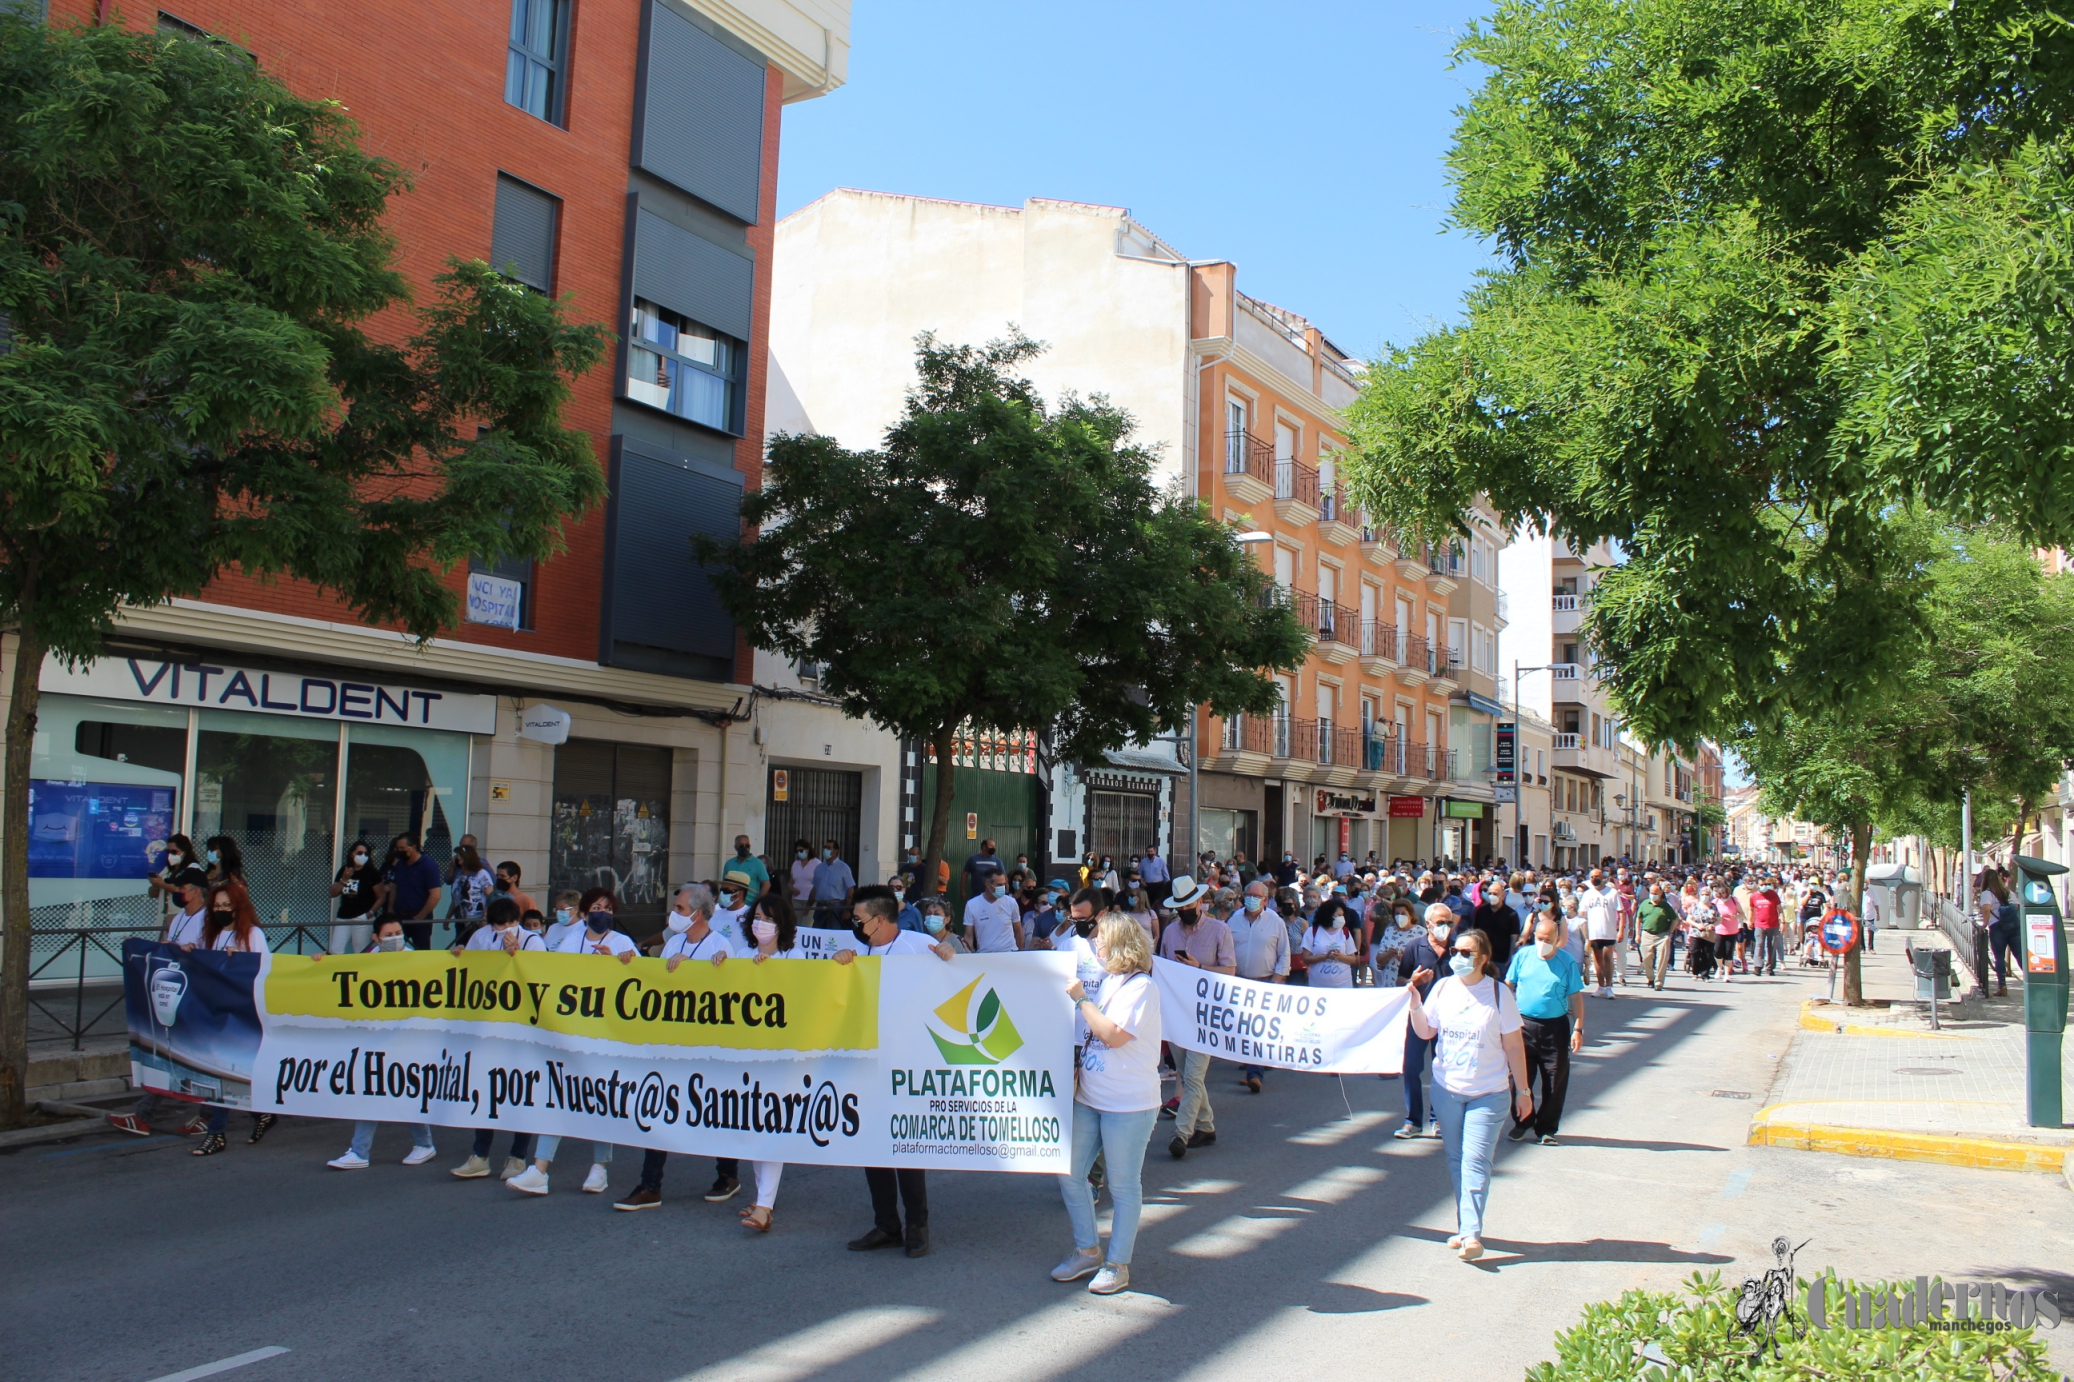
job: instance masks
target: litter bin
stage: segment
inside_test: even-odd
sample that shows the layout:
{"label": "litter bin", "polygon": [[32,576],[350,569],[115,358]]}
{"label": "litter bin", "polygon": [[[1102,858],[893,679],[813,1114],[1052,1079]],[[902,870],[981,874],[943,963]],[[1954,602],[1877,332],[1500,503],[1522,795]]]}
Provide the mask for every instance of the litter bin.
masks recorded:
{"label": "litter bin", "polygon": [[1867,887],[1877,892],[1882,927],[1909,930],[1919,929],[1923,915],[1924,887],[1919,871],[1911,866],[1900,864],[1880,864],[1867,867]]}
{"label": "litter bin", "polygon": [[1952,953],[1947,949],[1912,948],[1910,954],[1916,979],[1916,997],[1923,1000],[1950,1000],[1952,996]]}

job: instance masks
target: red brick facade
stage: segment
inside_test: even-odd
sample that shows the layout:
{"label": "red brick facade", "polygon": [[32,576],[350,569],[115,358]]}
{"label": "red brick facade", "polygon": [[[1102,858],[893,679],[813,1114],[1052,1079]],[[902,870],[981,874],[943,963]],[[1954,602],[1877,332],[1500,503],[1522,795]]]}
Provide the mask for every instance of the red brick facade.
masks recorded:
{"label": "red brick facade", "polygon": [[[343,7],[303,0],[175,0],[177,17],[247,48],[267,70],[304,97],[336,99],[359,125],[362,147],[407,169],[413,187],[390,202],[389,224],[399,244],[398,264],[422,301],[449,259],[489,257],[497,173],[505,172],[563,198],[555,291],[569,300],[573,317],[623,331],[621,294],[632,127],[642,0],[579,0],[572,12],[565,128],[534,117],[504,101],[509,5],[503,0],[361,0]],[[602,506],[566,530],[567,553],[535,572],[532,630],[520,632],[460,623],[448,636],[467,642],[585,660],[596,659],[605,518]],[[752,489],[760,480],[772,242],[783,77],[773,66],[766,73],[759,222],[746,233],[756,259],[744,437],[734,445],[735,464]],[[359,623],[339,602],[299,582],[264,583],[239,573],[214,581],[204,599],[315,619]],[[607,456],[616,385],[610,352],[594,371],[576,381],[567,421],[590,432],[600,466]],[[95,22],[95,0],[52,0],[52,24]],[[107,18],[146,28],[157,16],[148,8]],[[749,644],[737,637],[737,680],[750,668]],[[410,324],[400,315],[375,327],[401,338]],[[465,575],[457,569],[449,582],[459,592]]]}

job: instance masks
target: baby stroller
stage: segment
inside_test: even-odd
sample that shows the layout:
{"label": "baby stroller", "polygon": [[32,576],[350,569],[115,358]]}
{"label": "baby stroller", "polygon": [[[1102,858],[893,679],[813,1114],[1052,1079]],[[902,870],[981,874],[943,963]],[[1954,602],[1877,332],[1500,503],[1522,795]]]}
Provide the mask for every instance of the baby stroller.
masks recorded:
{"label": "baby stroller", "polygon": [[1799,949],[1800,964],[1804,968],[1826,968],[1829,959],[1820,944],[1821,916],[1817,915],[1800,918],[1801,934]]}
{"label": "baby stroller", "polygon": [[1688,972],[1697,980],[1710,980],[1714,975],[1716,964],[1716,948],[1715,937],[1708,931],[1703,929],[1689,934],[1686,961]]}

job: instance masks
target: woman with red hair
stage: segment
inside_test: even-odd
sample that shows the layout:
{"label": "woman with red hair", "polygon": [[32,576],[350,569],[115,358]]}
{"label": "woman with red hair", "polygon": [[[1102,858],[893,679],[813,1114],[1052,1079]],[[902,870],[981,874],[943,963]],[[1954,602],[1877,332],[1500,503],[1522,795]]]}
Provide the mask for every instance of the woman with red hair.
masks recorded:
{"label": "woman with red hair", "polygon": [[[236,878],[227,877],[214,882],[209,889],[209,911],[203,928],[201,948],[218,952],[260,954],[267,953],[269,945],[246,886]],[[190,1154],[197,1156],[213,1155],[225,1150],[229,1108],[220,1104],[211,1110],[206,1134]],[[277,1114],[257,1113],[248,1142],[257,1144],[277,1121]]]}

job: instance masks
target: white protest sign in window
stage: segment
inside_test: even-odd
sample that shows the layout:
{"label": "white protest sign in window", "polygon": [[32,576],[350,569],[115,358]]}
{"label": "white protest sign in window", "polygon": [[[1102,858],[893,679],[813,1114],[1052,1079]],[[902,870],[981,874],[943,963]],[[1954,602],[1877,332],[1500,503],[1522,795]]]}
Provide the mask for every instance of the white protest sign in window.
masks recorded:
{"label": "white protest sign in window", "polygon": [[466,618],[469,622],[517,630],[520,626],[520,611],[524,588],[522,582],[488,572],[470,571],[467,578],[466,595]]}

